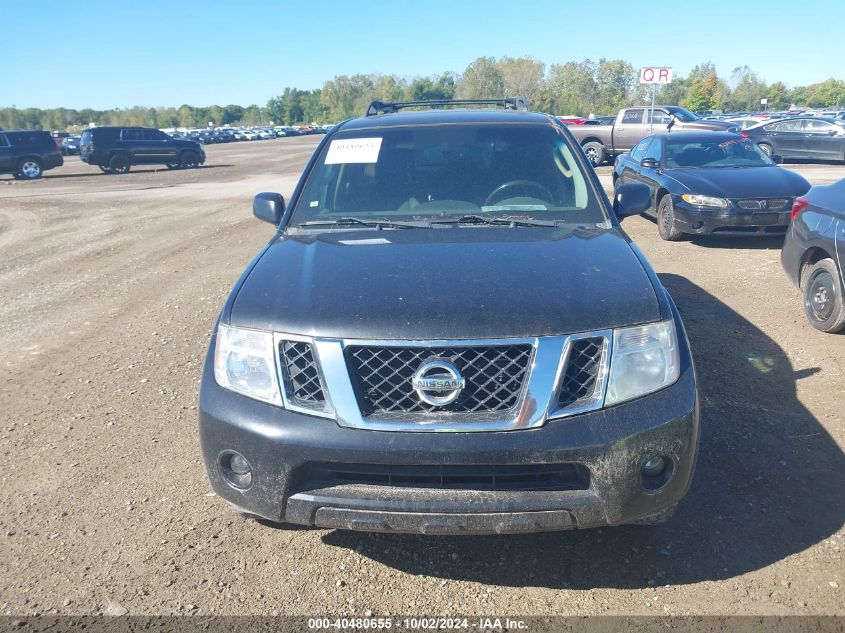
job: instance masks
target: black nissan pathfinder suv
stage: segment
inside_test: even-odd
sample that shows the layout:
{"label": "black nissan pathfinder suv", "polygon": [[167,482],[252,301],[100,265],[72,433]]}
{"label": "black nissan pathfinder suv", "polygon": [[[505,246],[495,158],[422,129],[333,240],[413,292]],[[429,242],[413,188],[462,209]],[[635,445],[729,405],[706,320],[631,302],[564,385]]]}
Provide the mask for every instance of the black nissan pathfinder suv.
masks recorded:
{"label": "black nissan pathfinder suv", "polygon": [[239,511],[274,521],[330,528],[439,534],[529,532],[666,520],[688,489],[695,464],[699,431],[699,402],[689,345],[677,309],[644,257],[619,226],[618,217],[643,212],[651,203],[647,186],[634,182],[618,188],[615,215],[590,164],[568,130],[549,116],[527,111],[523,98],[481,102],[373,103],[365,117],[338,124],[317,147],[287,206],[279,194],[258,194],[253,214],[277,227],[276,233],[241,275],[223,308],[211,339],[199,396],[199,428],[203,454],[213,489]]}
{"label": "black nissan pathfinder suv", "polygon": [[206,158],[205,153],[200,143],[191,140],[174,138],[156,128],[132,127],[97,127],[84,130],[80,143],[80,157],[82,161],[92,165],[97,165],[104,173],[127,173],[133,165],[150,164],[162,164],[171,169],[196,167],[204,163]]}
{"label": "black nissan pathfinder suv", "polygon": [[29,130],[5,131],[0,130],[0,173],[11,173],[17,178],[30,180],[40,178],[44,171],[63,165],[63,157],[60,149],[49,132],[45,131]]}

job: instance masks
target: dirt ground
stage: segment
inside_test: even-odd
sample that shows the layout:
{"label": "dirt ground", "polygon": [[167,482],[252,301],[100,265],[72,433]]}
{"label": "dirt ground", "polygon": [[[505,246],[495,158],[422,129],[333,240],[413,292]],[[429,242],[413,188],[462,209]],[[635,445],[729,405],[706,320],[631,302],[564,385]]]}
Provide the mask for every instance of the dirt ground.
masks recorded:
{"label": "dirt ground", "polygon": [[[805,321],[799,294],[780,269],[778,239],[711,239],[664,244],[651,221],[631,217],[622,224],[644,251],[675,298],[684,317],[698,369],[703,400],[700,461],[691,491],[670,523],[654,528],[630,527],[528,536],[446,538],[278,529],[234,516],[211,492],[198,449],[196,403],[200,369],[213,322],[233,282],[273,229],[251,218],[251,195],[268,189],[288,195],[318,139],[309,137],[208,147],[208,166],[187,172],[137,168],[125,176],[104,175],[73,157],[39,182],[17,182],[0,175],[0,453],[3,457],[0,509],[0,613],[19,615],[51,613],[380,615],[523,614],[845,614],[845,458],[845,337],[820,334]],[[843,165],[789,165],[817,184],[845,177]],[[607,185],[610,169],[599,169]]]}

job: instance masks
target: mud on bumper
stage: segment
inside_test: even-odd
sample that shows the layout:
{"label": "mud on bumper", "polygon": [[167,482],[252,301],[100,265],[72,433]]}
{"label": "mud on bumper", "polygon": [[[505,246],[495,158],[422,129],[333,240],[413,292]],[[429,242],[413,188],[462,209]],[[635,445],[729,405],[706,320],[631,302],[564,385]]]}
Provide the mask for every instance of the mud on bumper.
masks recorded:
{"label": "mud on bumper", "polygon": [[[484,433],[412,433],[372,431],[339,427],[334,421],[290,412],[220,389],[206,370],[200,394],[200,439],[210,481],[218,496],[244,511],[274,521],[326,528],[432,534],[518,533],[624,524],[656,513],[678,501],[688,490],[695,462],[699,430],[698,402],[692,366],[686,357],[679,381],[666,389],[624,404],[547,423],[538,429]],[[252,482],[246,490],[231,486],[224,477],[219,457],[228,451],[240,452],[252,466]],[[655,456],[662,456],[668,465],[663,478],[654,482],[643,477],[643,463]]]}

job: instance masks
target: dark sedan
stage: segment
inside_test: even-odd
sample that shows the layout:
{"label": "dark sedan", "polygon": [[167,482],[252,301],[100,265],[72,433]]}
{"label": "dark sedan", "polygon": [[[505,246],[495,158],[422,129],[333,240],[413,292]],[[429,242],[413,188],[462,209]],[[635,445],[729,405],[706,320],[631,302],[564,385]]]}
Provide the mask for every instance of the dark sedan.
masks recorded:
{"label": "dark sedan", "polygon": [[813,187],[809,192],[795,201],[792,211],[793,220],[785,240],[781,255],[783,267],[793,283],[802,290],[806,315],[811,324],[818,329],[827,332],[839,332],[845,330],[845,284],[842,267],[845,262],[845,178],[834,184]]}
{"label": "dark sedan", "polygon": [[804,159],[830,161],[845,161],[845,120],[815,116],[783,119],[748,128],[740,134],[752,140],[768,155],[777,154],[786,159]]}
{"label": "dark sedan", "polygon": [[783,234],[787,230],[793,200],[811,188],[809,182],[796,173],[776,166],[780,156],[769,157],[747,138],[728,132],[677,132],[653,135],[642,140],[627,154],[620,155],[616,161],[613,176],[615,190],[625,183],[640,182],[649,186],[652,196],[652,207],[645,213],[656,218],[661,239],[672,241],[680,240],[685,234],[704,235],[708,234],[761,235]]}

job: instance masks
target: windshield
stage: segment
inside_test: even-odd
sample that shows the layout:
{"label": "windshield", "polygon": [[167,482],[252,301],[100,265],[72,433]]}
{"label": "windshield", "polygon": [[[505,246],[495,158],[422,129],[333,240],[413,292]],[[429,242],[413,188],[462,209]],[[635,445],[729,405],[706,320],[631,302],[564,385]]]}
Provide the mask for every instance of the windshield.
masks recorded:
{"label": "windshield", "polygon": [[683,122],[689,122],[699,120],[700,117],[685,109],[680,107],[668,107],[669,113],[674,115],[677,119]]}
{"label": "windshield", "polygon": [[577,148],[573,149],[562,134],[552,125],[508,125],[499,123],[373,128],[335,135],[324,148],[309,176],[289,224],[295,226],[314,221],[330,221],[351,216],[365,220],[415,220],[430,221],[476,214],[491,219],[496,217],[535,218],[583,224],[602,223],[606,218],[598,197],[576,157]]}
{"label": "windshield", "polygon": [[743,137],[725,139],[723,138],[711,141],[682,142],[667,140],[665,147],[665,168],[708,167],[749,167],[773,165],[771,159],[754,143]]}

